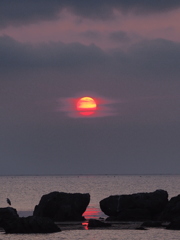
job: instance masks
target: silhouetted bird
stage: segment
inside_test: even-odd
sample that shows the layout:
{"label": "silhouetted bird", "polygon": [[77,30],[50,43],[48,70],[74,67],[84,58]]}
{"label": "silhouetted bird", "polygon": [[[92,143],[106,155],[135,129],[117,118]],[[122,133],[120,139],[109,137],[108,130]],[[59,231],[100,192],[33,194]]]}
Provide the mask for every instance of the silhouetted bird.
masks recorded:
{"label": "silhouetted bird", "polygon": [[8,204],[11,205],[11,202],[9,198],[6,199]]}

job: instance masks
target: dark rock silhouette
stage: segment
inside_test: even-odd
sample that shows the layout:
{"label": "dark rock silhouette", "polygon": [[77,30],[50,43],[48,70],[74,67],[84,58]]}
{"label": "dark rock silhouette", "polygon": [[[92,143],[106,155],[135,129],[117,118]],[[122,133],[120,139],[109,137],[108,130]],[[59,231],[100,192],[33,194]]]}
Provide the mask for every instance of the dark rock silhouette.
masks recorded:
{"label": "dark rock silhouette", "polygon": [[0,208],[0,221],[3,217],[3,219],[18,218],[19,216],[16,209],[15,209],[11,207],[8,207],[4,208]]}
{"label": "dark rock silhouette", "polygon": [[176,219],[171,221],[170,223],[166,228],[166,229],[175,230],[180,230],[180,217],[176,218]]}
{"label": "dark rock silhouette", "polygon": [[0,227],[2,227],[5,231],[7,233],[50,233],[62,231],[58,228],[57,224],[56,226],[54,223],[51,219],[47,218],[30,216],[25,218],[26,217],[19,217],[17,213],[16,209],[9,207],[7,208],[0,208]]}
{"label": "dark rock silhouette", "polygon": [[50,193],[42,196],[40,201],[38,205],[36,205],[33,214],[35,216],[49,217],[50,218],[54,221],[82,221],[85,219],[82,215],[85,211],[90,201],[90,195],[87,193],[88,194],[74,193],[52,192]]}
{"label": "dark rock silhouette", "polygon": [[141,226],[144,227],[157,228],[162,227],[162,224],[164,224],[160,221],[146,221],[144,222],[143,222]]}
{"label": "dark rock silhouette", "polygon": [[109,227],[112,225],[110,223],[106,223],[96,219],[89,219],[88,224],[88,228],[100,228]]}
{"label": "dark rock silhouette", "polygon": [[100,207],[103,212],[107,215],[110,216],[107,220],[112,221],[116,220],[119,221],[136,221],[155,220],[159,214],[163,211],[166,206],[168,202],[168,195],[167,191],[161,190],[156,190],[155,192],[145,193],[139,193],[127,195],[117,195],[111,196],[100,201]]}
{"label": "dark rock silhouette", "polygon": [[135,230],[148,230],[142,226],[135,228]]}
{"label": "dark rock silhouette", "polygon": [[176,196],[170,199],[170,200],[163,211],[162,214],[161,214],[159,219],[163,221],[173,221],[180,218],[180,195]]}

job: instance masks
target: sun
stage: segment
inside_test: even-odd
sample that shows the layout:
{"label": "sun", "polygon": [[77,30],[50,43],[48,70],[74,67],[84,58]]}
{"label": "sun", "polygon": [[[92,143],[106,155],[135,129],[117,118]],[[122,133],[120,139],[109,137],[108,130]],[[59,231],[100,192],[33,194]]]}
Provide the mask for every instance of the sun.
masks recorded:
{"label": "sun", "polygon": [[95,100],[96,99],[94,99],[91,97],[84,97],[80,98],[77,102],[77,105],[76,106],[78,111],[81,115],[88,116],[94,114],[97,108],[97,104]]}

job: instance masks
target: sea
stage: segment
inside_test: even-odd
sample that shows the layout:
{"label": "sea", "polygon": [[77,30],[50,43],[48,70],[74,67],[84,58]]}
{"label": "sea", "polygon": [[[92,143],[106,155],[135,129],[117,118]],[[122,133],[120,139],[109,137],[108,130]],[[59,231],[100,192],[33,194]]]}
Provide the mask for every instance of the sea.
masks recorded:
{"label": "sea", "polygon": [[[103,199],[111,195],[129,194],[141,192],[151,192],[160,189],[166,190],[169,195],[169,199],[180,194],[180,175],[59,175],[57,176],[0,176],[0,206],[1,208],[9,206],[7,205],[6,198],[10,199],[12,203],[12,207],[17,210],[19,215],[24,217],[32,215],[34,208],[39,202],[42,196],[43,195],[55,191],[71,193],[89,193],[91,198],[90,203],[84,215],[86,219],[93,218],[98,219],[107,217],[100,209],[99,202]],[[1,231],[0,234],[0,240],[30,240],[34,239],[39,240],[59,240],[57,239],[66,240],[119,240],[117,239],[126,240],[171,240],[180,239],[180,231],[152,228],[145,230],[121,229],[113,229],[109,228],[105,229],[88,229],[85,227],[79,228],[70,226],[69,228],[65,228],[61,232],[49,234],[6,234]]]}

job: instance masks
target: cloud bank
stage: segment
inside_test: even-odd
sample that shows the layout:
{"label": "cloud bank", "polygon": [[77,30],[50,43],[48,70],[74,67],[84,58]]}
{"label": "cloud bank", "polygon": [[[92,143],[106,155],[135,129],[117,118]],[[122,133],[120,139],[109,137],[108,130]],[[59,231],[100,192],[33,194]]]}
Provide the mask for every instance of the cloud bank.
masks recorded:
{"label": "cloud bank", "polygon": [[144,14],[151,13],[158,13],[170,11],[179,8],[180,4],[179,0],[172,0],[174,1],[166,0],[161,1],[153,0],[135,0],[97,0],[85,1],[79,0],[73,1],[75,0],[37,0],[39,1],[34,0],[28,1],[30,0],[0,0],[0,27],[4,28],[7,26],[16,26],[29,24],[34,23],[41,21],[46,21],[53,20],[57,19],[61,17],[61,11],[65,10],[80,17],[92,19],[99,19],[103,20],[108,19],[114,16],[114,10],[118,11],[122,13]]}
{"label": "cloud bank", "polygon": [[89,73],[95,71],[100,73],[102,71],[107,71],[107,74],[111,76],[119,75],[120,76],[127,75],[137,79],[137,77],[145,80],[153,78],[157,80],[169,79],[170,82],[174,79],[179,79],[180,69],[179,70],[180,60],[180,43],[160,39],[141,41],[140,43],[132,45],[126,52],[119,49],[105,51],[93,44],[88,46],[78,43],[65,44],[61,42],[53,42],[34,45],[18,42],[7,36],[5,36],[0,38],[0,66],[1,72],[13,71],[18,71],[18,69],[28,70],[32,71],[34,69],[55,69],[63,73],[72,72],[76,73],[84,72]]}

